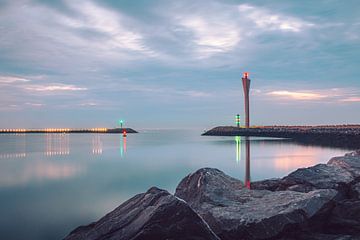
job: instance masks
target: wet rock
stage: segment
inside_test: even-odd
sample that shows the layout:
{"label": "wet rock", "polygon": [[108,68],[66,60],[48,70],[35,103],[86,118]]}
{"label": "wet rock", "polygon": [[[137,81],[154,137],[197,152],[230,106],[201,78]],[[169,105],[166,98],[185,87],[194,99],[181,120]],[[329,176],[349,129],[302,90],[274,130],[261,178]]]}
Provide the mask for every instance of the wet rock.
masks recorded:
{"label": "wet rock", "polygon": [[339,191],[344,195],[346,195],[350,185],[354,180],[353,175],[346,169],[342,167],[337,165],[323,164],[319,164],[314,166],[306,168],[301,168],[291,173],[287,176],[282,179],[280,186],[277,190],[289,190],[303,192],[308,192],[317,189],[334,189]]}
{"label": "wet rock", "polygon": [[139,194],[122,204],[117,208],[102,218],[98,221],[87,226],[80,227],[71,232],[64,240],[77,240],[84,239],[88,240],[113,239],[122,240],[159,239],[190,239],[197,240],[204,239],[219,240],[219,238],[212,232],[208,226],[184,201],[173,196],[166,191],[155,188],[151,188],[145,193]]}
{"label": "wet rock", "polygon": [[309,222],[319,214],[328,213],[333,204],[333,200],[337,194],[337,191],[332,189],[316,190],[308,193],[304,193],[292,191],[279,191],[273,192],[265,190],[252,190],[246,189],[240,181],[232,178],[217,169],[205,168],[198,171],[184,178],[177,187],[175,195],[185,200],[195,211],[199,213],[217,235],[223,240],[232,239],[272,239],[285,233],[291,231],[305,227]]}
{"label": "wet rock", "polygon": [[329,228],[332,232],[336,233],[349,234],[360,234],[360,200],[345,200],[336,204],[336,206],[333,210],[331,216],[329,224]]}

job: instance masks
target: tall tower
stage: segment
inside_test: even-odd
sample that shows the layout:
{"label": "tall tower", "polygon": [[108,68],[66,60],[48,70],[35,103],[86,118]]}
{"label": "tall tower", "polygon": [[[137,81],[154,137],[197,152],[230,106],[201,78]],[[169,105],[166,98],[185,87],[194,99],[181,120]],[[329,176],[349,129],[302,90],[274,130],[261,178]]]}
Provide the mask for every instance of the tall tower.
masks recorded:
{"label": "tall tower", "polygon": [[251,80],[248,78],[250,73],[246,72],[243,74],[242,81],[244,93],[245,103],[245,127],[248,128],[249,128],[250,122],[250,118],[249,113],[250,115],[249,108],[249,96],[250,84]]}

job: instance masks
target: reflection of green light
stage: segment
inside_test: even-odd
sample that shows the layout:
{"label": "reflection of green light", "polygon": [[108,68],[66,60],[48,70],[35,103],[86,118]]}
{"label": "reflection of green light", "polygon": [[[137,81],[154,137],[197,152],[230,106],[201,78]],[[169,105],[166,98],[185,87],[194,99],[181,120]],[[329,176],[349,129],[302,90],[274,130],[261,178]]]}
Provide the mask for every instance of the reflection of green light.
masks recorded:
{"label": "reflection of green light", "polygon": [[239,163],[241,158],[241,138],[240,136],[236,136],[235,138],[236,146],[236,162]]}
{"label": "reflection of green light", "polygon": [[120,153],[121,159],[123,157],[124,153],[123,144],[123,140],[121,136],[120,138]]}

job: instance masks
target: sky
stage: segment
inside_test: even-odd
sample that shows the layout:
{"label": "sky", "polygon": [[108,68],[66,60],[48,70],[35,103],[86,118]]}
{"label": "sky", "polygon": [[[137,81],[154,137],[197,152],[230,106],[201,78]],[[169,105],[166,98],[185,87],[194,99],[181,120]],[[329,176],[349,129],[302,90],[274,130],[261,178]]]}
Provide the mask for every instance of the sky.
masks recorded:
{"label": "sky", "polygon": [[206,129],[219,125],[235,125],[235,114],[245,115],[241,79],[243,72],[249,72],[251,81],[251,125],[288,124],[344,124],[360,122],[360,5],[358,0],[317,0],[291,1],[192,0],[138,0],[66,1],[24,0],[6,1],[0,0],[0,128],[91,127],[114,127],[119,119],[123,119],[126,126],[137,129],[156,128],[183,128]]}

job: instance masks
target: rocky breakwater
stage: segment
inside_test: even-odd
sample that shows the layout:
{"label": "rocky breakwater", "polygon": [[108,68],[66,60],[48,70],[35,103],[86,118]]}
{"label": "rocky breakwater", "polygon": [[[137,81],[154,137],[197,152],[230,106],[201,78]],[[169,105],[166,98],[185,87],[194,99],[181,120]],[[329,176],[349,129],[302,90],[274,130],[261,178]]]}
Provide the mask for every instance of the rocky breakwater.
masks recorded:
{"label": "rocky breakwater", "polygon": [[327,126],[261,126],[246,128],[242,128],[230,126],[219,126],[205,132],[201,135],[208,136],[249,136],[264,137],[283,138],[287,138],[299,143],[313,145],[337,147],[351,149],[356,149],[360,148],[360,125],[331,125]]}
{"label": "rocky breakwater", "polygon": [[99,220],[86,226],[79,227],[71,232],[65,239],[68,240],[90,240],[111,239],[122,240],[169,239],[175,239],[219,240],[202,218],[182,200],[170,194],[166,191],[154,187],[149,189],[146,193],[139,194],[130,199]]}
{"label": "rocky breakwater", "polygon": [[211,168],[203,168],[187,176],[179,183],[174,196],[163,190],[152,188],[145,193],[135,196],[98,221],[87,226],[77,228],[64,239],[217,239],[252,239],[280,239],[284,240],[297,239],[302,240],[343,239],[360,239],[360,151],[347,154],[342,157],[335,157],[327,163],[297,170],[282,179],[274,179],[255,182],[251,184],[251,189],[247,189],[241,181],[227,175],[219,170]]}

